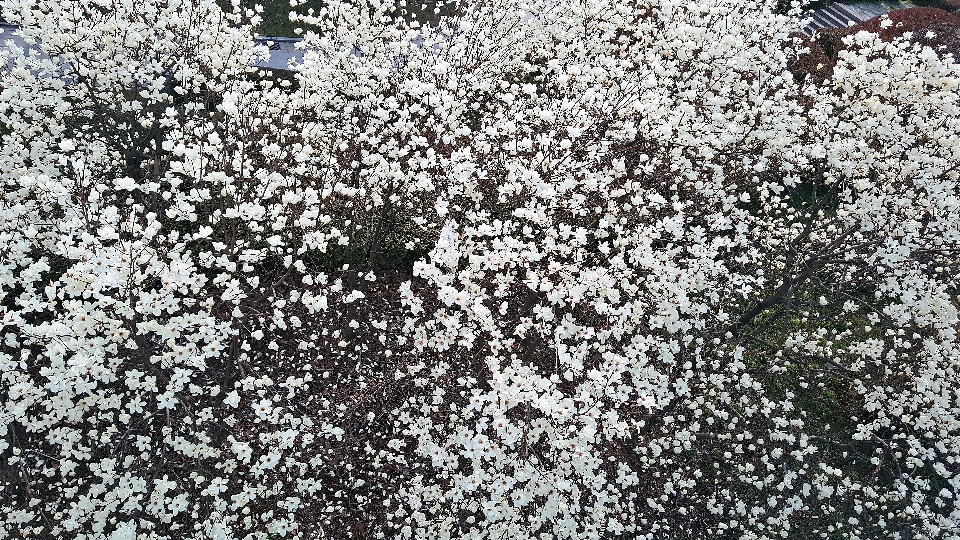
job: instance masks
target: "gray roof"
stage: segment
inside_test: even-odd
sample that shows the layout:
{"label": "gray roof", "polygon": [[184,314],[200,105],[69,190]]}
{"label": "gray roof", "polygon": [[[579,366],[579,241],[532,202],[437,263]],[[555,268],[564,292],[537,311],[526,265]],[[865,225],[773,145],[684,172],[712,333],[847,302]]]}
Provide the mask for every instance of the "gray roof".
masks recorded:
{"label": "gray roof", "polygon": [[[258,37],[256,42],[270,45],[270,57],[268,61],[257,63],[256,66],[278,69],[288,69],[291,61],[298,63],[302,62],[303,56],[303,51],[296,48],[296,43],[303,40],[298,38]],[[27,43],[20,35],[17,26],[4,23],[0,23],[0,55],[10,45],[28,52],[37,48]]]}
{"label": "gray roof", "polygon": [[302,63],[303,57],[303,51],[296,48],[296,44],[303,40],[299,38],[260,36],[255,41],[269,46],[270,50],[270,57],[268,61],[255,64],[256,66],[277,69],[289,69],[290,62]]}
{"label": "gray roof", "polygon": [[30,48],[17,31],[19,27],[4,23],[0,23],[0,45],[6,46],[7,42],[11,42],[15,46],[24,49],[28,49]]}
{"label": "gray roof", "polygon": [[822,29],[829,28],[844,28],[876,17],[888,12],[903,8],[914,7],[909,1],[891,0],[878,1],[880,2],[848,4],[838,2],[812,12],[807,15],[809,22],[803,29],[804,34],[811,35]]}

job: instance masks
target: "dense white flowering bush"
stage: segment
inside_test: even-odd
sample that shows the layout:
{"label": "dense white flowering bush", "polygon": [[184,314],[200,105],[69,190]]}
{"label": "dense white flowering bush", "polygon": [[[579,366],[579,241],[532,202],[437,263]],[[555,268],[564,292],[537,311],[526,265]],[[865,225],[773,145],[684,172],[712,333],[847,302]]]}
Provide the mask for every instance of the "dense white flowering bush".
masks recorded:
{"label": "dense white flowering bush", "polygon": [[794,35],[798,16],[740,0],[498,0],[460,3],[445,17],[425,25],[398,15],[403,3],[334,0],[303,17],[305,60],[289,75],[249,68],[267,49],[253,45],[256,11],[224,11],[212,0],[0,0],[4,16],[45,54],[3,49],[0,88],[0,528],[6,538],[148,539],[333,538],[960,538],[960,364],[957,274],[960,270],[960,65],[902,37],[888,43],[865,31],[848,36],[828,77],[801,77],[791,70],[806,45]]}

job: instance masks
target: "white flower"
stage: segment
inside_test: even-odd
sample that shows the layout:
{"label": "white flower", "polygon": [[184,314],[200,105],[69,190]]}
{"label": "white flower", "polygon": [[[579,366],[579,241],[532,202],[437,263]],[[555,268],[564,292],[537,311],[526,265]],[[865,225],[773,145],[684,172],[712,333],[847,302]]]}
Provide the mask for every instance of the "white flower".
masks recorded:
{"label": "white flower", "polygon": [[237,407],[240,401],[240,397],[237,391],[230,391],[226,396],[222,402],[233,408]]}
{"label": "white flower", "polygon": [[121,522],[110,536],[108,540],[137,540],[137,535],[136,524],[132,521],[125,522]]}
{"label": "white flower", "polygon": [[365,298],[365,295],[361,292],[357,290],[351,291],[351,293],[344,297],[343,301],[348,304],[353,302],[359,299]]}
{"label": "white flower", "polygon": [[656,407],[656,400],[651,395],[647,394],[641,394],[638,399],[638,404],[643,407],[649,410]]}
{"label": "white flower", "polygon": [[251,405],[253,409],[258,418],[262,420],[268,419],[273,409],[272,401],[268,399],[262,399],[258,402]]}
{"label": "white flower", "polygon": [[158,405],[160,409],[172,409],[178,402],[177,398],[174,397],[173,393],[169,392],[166,392],[157,396]]}
{"label": "white flower", "polygon": [[211,480],[207,488],[208,493],[215,496],[226,491],[228,487],[227,481],[222,478],[218,477]]}

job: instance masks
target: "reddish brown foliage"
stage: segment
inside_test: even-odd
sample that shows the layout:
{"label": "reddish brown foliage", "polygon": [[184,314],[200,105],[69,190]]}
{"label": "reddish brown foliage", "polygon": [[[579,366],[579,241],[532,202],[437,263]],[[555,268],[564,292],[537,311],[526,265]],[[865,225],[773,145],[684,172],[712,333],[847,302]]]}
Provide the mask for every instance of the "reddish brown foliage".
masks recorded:
{"label": "reddish brown foliage", "polygon": [[873,18],[851,28],[856,31],[865,30],[879,35],[883,40],[888,41],[901,36],[908,31],[917,34],[922,34],[928,31],[956,31],[960,26],[960,17],[943,10],[935,8],[920,7],[893,11],[887,15],[893,24],[887,28],[881,28],[881,17]]}
{"label": "reddish brown foliage", "polygon": [[828,56],[821,45],[812,38],[801,33],[794,33],[789,36],[798,40],[798,49],[807,49],[807,52],[801,54],[789,64],[789,68],[797,80],[808,80],[812,82],[821,82],[829,77],[832,73],[832,68],[835,62]]}
{"label": "reddish brown foliage", "polygon": [[814,39],[798,34],[792,36],[800,39],[803,47],[809,48],[809,52],[801,55],[791,65],[790,69],[799,80],[809,76],[811,81],[821,81],[830,76],[835,65],[838,52],[849,47],[843,43],[843,38],[861,31],[876,33],[883,41],[891,41],[910,32],[909,39],[916,44],[928,46],[942,56],[952,54],[956,62],[960,60],[960,17],[942,9],[925,7],[896,10],[886,15],[893,24],[885,28],[880,27],[884,17],[877,17],[848,28],[823,29],[817,33]]}

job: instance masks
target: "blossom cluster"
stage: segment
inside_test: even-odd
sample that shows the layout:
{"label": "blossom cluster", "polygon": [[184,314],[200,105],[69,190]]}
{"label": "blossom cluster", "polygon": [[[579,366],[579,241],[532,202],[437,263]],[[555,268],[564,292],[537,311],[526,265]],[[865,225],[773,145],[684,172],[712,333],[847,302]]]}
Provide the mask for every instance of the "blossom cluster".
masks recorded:
{"label": "blossom cluster", "polygon": [[0,49],[0,529],[4,537],[101,539],[434,538],[584,539],[645,538],[960,538],[960,66],[954,58],[900,36],[884,40],[866,30],[849,34],[824,76],[804,77],[794,69],[810,45],[795,34],[801,6],[778,14],[774,2],[647,0],[494,0],[457,2],[445,16],[423,21],[404,15],[405,1],[335,0],[293,17],[303,26],[303,62],[285,74],[251,67],[269,51],[254,41],[258,12],[209,0],[0,0],[0,11],[38,50]]}

